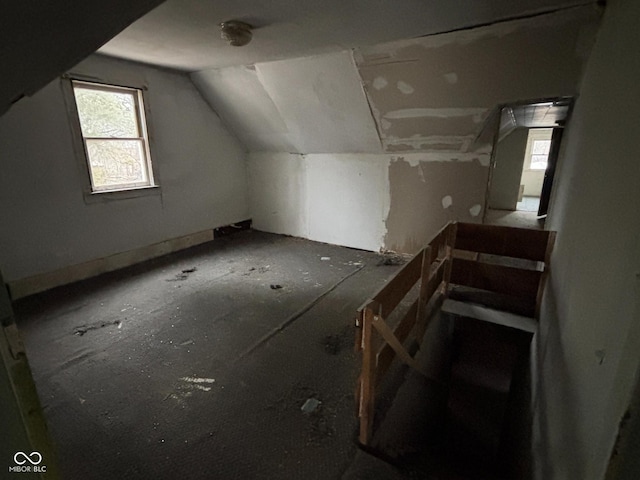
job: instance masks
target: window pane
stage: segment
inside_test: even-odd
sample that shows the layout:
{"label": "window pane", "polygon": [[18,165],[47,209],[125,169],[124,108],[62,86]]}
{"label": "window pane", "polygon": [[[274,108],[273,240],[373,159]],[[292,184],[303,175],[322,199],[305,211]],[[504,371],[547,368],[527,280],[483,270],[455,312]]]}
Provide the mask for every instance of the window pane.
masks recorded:
{"label": "window pane", "polygon": [[530,168],[533,169],[543,170],[546,169],[547,165],[547,161],[548,155],[535,155],[535,154],[531,156],[531,164]]}
{"label": "window pane", "polygon": [[83,136],[88,137],[105,137],[109,138],[126,137],[140,137],[137,123],[135,98],[133,93],[123,92],[100,91],[94,89],[75,86],[74,90]]}
{"label": "window pane", "polygon": [[535,155],[548,155],[550,147],[551,141],[549,140],[534,140],[532,148],[532,153]]}
{"label": "window pane", "polygon": [[127,185],[144,184],[148,183],[148,176],[142,140],[86,140],[89,161],[94,187],[98,189]]}

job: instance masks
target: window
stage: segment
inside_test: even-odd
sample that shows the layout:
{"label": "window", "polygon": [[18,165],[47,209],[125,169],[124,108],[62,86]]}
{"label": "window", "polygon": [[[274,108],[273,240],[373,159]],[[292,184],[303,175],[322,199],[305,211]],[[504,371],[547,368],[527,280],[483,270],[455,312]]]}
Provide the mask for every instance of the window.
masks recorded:
{"label": "window", "polygon": [[547,160],[549,152],[551,141],[549,140],[534,140],[531,147],[532,152],[531,156],[530,169],[535,170],[545,170],[547,166]]}
{"label": "window", "polygon": [[142,93],[140,89],[114,86],[73,80],[72,84],[91,183],[92,192],[97,193],[104,192],[128,190],[155,186],[149,148]]}
{"label": "window", "polygon": [[547,162],[551,144],[552,129],[530,129],[526,148],[524,170],[544,171],[547,167]]}

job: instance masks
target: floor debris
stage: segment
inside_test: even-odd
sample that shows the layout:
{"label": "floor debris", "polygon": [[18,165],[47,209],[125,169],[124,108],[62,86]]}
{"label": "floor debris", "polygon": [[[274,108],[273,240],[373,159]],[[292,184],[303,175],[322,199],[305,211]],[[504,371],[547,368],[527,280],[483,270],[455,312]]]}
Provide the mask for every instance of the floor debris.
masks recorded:
{"label": "floor debris", "polygon": [[405,256],[398,254],[385,254],[381,260],[377,264],[377,266],[396,266],[405,264],[407,262],[407,258]]}
{"label": "floor debris", "polygon": [[197,271],[197,266],[196,268],[195,266],[190,268],[181,270],[181,272],[177,274],[176,274],[174,278],[168,279],[165,281],[182,281],[188,279],[189,275]]}
{"label": "floor debris", "polygon": [[117,326],[119,329],[121,325],[121,320],[117,320],[110,322],[98,322],[75,327],[73,333],[78,336],[82,336],[88,332],[88,331],[100,329],[109,326]]}
{"label": "floor debris", "polygon": [[313,412],[321,405],[321,401],[315,398],[308,398],[302,406],[300,410],[304,413],[309,414]]}
{"label": "floor debris", "polygon": [[276,284],[272,284],[271,283],[270,288],[274,290],[281,289],[283,288],[282,285]]}

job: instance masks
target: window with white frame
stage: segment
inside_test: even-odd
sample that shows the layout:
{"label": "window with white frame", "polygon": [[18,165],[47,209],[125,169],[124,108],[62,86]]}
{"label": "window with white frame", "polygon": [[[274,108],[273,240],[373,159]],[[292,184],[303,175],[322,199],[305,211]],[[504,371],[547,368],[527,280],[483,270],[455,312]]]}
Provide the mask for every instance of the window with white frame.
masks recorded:
{"label": "window with white frame", "polygon": [[542,171],[546,170],[551,143],[552,129],[530,129],[529,132],[525,156],[525,170],[535,170]]}
{"label": "window with white frame", "polygon": [[93,193],[129,190],[155,186],[152,169],[144,110],[142,91],[136,88],[123,87],[73,80],[72,84]]}

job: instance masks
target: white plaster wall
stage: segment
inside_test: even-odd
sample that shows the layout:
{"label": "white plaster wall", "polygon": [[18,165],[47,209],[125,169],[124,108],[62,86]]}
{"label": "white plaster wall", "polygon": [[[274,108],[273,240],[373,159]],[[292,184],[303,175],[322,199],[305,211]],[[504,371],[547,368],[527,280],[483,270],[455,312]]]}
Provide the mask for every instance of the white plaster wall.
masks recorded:
{"label": "white plaster wall", "polygon": [[248,159],[249,180],[251,195],[251,209],[254,228],[264,231],[291,235],[334,244],[375,251],[381,249],[386,231],[384,223],[389,207],[388,167],[390,159],[387,155],[328,154],[306,155],[274,153],[250,153]]}
{"label": "white plaster wall", "polygon": [[388,190],[388,157],[383,155],[357,155],[353,154],[341,155],[322,154],[305,156],[306,161],[309,231],[308,238],[319,241],[375,251],[379,250],[383,245],[383,240],[386,233],[385,221],[389,207]]}
{"label": "white plaster wall", "polygon": [[514,130],[505,137],[498,143],[495,155],[495,161],[493,167],[489,189],[489,208],[507,210],[515,210],[518,199],[519,190],[523,169],[523,165],[528,135],[528,130],[521,128]]}
{"label": "white plaster wall", "polygon": [[620,421],[627,407],[637,377],[640,346],[640,299],[638,295],[640,279],[640,164],[637,151],[637,139],[640,135],[637,113],[640,108],[640,90],[636,87],[640,73],[640,36],[636,25],[640,14],[640,3],[634,0],[611,0],[608,4],[601,30],[583,78],[581,92],[564,139],[547,227],[558,231],[549,284],[545,296],[539,332],[536,336],[537,372],[534,437],[538,479],[603,479]]}
{"label": "white plaster wall", "polygon": [[192,74],[192,78],[203,95],[251,151],[302,153],[375,153],[381,151],[381,146],[356,67],[350,52],[344,51],[331,54],[257,64],[249,67],[233,67],[203,71]]}
{"label": "white plaster wall", "polygon": [[193,82],[205,98],[226,124],[238,137],[249,151],[293,152],[297,150],[290,138],[288,128],[278,108],[263,86],[259,78],[255,66],[239,66],[219,69],[205,70],[191,74]]}
{"label": "white plaster wall", "polygon": [[84,167],[75,156],[68,115],[59,79],[53,81],[33,97],[22,100],[0,119],[0,148],[3,164],[0,180],[0,267],[7,282],[41,273],[249,218],[244,149],[222,124],[194,87],[188,76],[93,55],[71,71],[122,84],[147,84],[145,98],[151,112],[149,117],[152,158],[157,169],[161,195],[85,204],[83,195]]}
{"label": "white plaster wall", "polygon": [[274,233],[283,234],[306,238],[308,234],[308,228],[306,174],[306,166],[303,156],[297,154],[279,153],[251,153],[248,157],[248,171],[251,213],[254,229]]}
{"label": "white plaster wall", "polygon": [[522,172],[521,183],[524,186],[523,195],[528,196],[539,197],[541,193],[545,173],[544,170],[526,170]]}

